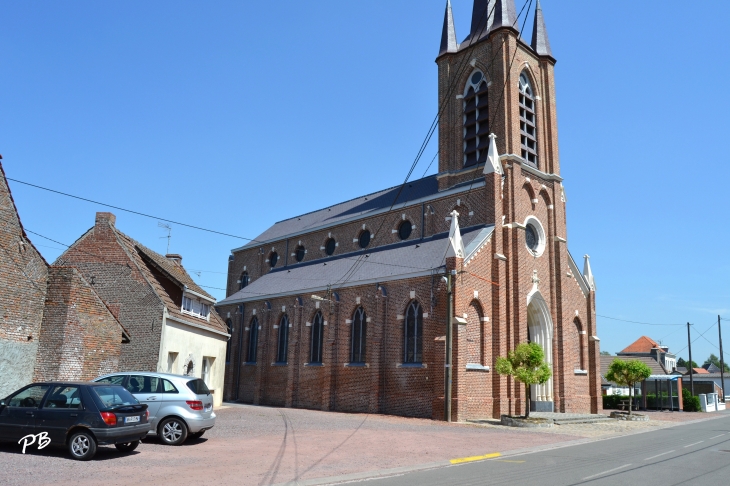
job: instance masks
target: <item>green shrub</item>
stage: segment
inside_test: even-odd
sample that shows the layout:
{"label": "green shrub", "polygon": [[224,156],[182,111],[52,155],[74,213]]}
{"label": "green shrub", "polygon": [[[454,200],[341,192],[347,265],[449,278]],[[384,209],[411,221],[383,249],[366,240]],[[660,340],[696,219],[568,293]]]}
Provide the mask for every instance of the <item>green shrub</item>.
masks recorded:
{"label": "green shrub", "polygon": [[683,398],[683,410],[686,412],[698,412],[701,410],[700,401],[699,397],[692,395],[689,389],[683,388],[682,392]]}
{"label": "green shrub", "polygon": [[620,400],[627,400],[630,398],[625,395],[603,395],[603,409],[620,409]]}

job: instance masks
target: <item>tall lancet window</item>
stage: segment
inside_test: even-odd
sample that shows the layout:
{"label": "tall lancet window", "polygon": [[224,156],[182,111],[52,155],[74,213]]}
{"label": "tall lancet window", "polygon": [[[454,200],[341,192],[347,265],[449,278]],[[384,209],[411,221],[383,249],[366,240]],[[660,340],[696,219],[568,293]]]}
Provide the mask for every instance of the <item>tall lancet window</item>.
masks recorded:
{"label": "tall lancet window", "polygon": [[536,121],[534,92],[528,77],[524,72],[519,76],[519,94],[520,116],[521,138],[521,154],[524,159],[538,166]]}
{"label": "tall lancet window", "polygon": [[472,73],[467,83],[463,101],[464,121],[464,166],[470,166],[486,161],[489,144],[489,112],[488,107],[487,82],[482,72],[477,70]]}

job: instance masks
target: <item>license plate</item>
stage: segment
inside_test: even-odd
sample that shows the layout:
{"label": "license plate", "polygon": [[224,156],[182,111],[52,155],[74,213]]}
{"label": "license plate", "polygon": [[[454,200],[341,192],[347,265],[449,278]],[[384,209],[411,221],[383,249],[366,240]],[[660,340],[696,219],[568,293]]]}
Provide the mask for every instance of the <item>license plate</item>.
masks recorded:
{"label": "license plate", "polygon": [[139,422],[141,417],[139,416],[127,416],[129,417],[125,417],[125,423],[134,423]]}

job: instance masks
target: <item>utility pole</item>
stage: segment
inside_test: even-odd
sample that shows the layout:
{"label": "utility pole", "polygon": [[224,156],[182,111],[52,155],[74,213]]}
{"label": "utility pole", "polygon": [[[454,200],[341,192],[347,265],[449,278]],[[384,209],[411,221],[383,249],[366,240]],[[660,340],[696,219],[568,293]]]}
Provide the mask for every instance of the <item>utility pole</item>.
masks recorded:
{"label": "utility pole", "polygon": [[448,271],[447,278],[447,327],[446,334],[445,381],[445,405],[444,409],[446,422],[452,422],[451,406],[452,398],[452,350],[453,318],[452,273]]}
{"label": "utility pole", "polygon": [[725,390],[724,371],[725,364],[724,363],[722,341],[721,322],[721,318],[718,314],[719,343],[720,357],[721,379],[722,397],[722,401],[725,402],[725,398],[726,392]]}
{"label": "utility pole", "polygon": [[689,356],[689,360],[690,382],[692,396],[694,396],[693,378],[694,370],[692,366],[692,362],[691,339],[690,328],[690,324],[689,322],[687,323],[688,339]]}

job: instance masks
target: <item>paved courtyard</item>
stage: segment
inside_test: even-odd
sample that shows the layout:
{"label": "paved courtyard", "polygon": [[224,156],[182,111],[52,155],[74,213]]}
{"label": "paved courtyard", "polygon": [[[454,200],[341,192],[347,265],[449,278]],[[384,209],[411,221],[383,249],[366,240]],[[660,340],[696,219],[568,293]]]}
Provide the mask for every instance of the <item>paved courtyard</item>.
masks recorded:
{"label": "paved courtyard", "polygon": [[711,418],[709,414],[649,413],[651,421],[647,423],[612,422],[556,426],[551,429],[520,429],[506,428],[489,419],[477,424],[446,424],[429,420],[359,414],[348,414],[227,404],[218,411],[217,426],[198,441],[189,441],[181,447],[165,447],[153,440],[146,441],[132,454],[122,455],[112,447],[102,447],[92,462],[81,463],[68,459],[65,450],[29,450],[24,456],[15,445],[0,445],[0,484],[78,484],[80,478],[109,485],[138,483],[211,485],[229,481],[239,484],[298,484],[315,482],[316,478],[335,477],[343,479],[358,474],[372,475],[380,471],[401,468],[405,470],[447,463],[453,459],[539,447],[550,447],[670,426],[676,422]]}

